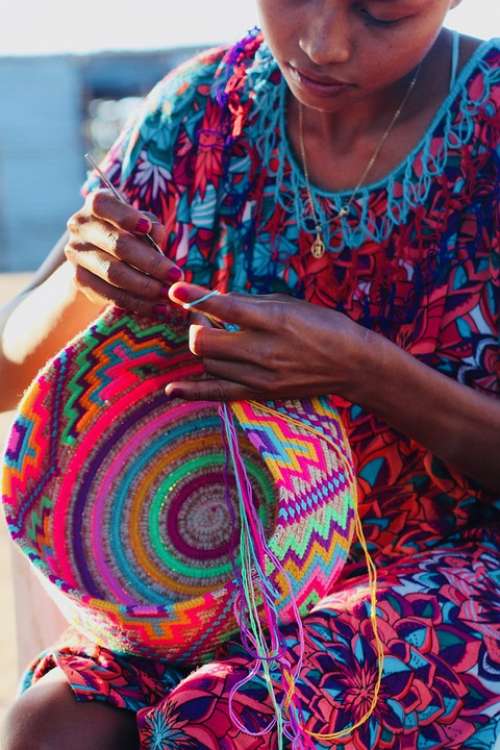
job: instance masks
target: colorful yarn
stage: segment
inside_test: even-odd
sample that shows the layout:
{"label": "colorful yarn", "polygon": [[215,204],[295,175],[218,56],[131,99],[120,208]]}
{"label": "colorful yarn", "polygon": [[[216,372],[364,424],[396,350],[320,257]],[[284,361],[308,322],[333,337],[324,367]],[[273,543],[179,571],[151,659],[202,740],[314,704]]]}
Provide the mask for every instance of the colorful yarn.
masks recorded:
{"label": "colorful yarn", "polygon": [[[355,510],[355,525],[357,535],[365,555],[368,573],[370,596],[370,617],[373,630],[378,662],[378,674],[373,697],[368,711],[358,722],[336,733],[322,734],[306,731],[306,736],[298,718],[301,712],[295,701],[295,680],[300,673],[305,648],[301,618],[290,588],[290,597],[299,635],[299,656],[297,666],[292,674],[284,654],[284,648],[278,622],[278,615],[275,604],[280,595],[269,583],[265,573],[266,561],[270,557],[285,582],[289,585],[285,571],[266,544],[265,535],[255,509],[251,486],[240,451],[232,414],[226,404],[221,404],[219,412],[225,434],[226,464],[231,461],[233,467],[240,504],[241,532],[240,540],[241,558],[240,584],[243,590],[248,615],[249,627],[244,620],[244,613],[235,602],[235,613],[243,640],[248,652],[255,658],[254,666],[247,676],[232,688],[229,698],[229,711],[232,721],[238,729],[252,736],[264,736],[277,727],[278,750],[282,750],[285,735],[292,743],[292,750],[298,750],[309,744],[307,737],[324,740],[334,740],[343,738],[368,720],[377,704],[382,677],[384,659],[383,646],[379,636],[376,615],[376,568],[369,554],[357,508]],[[242,725],[233,709],[233,702],[238,692],[262,670],[276,717],[261,732],[255,732]],[[270,675],[270,668],[273,663],[278,666],[281,675],[284,698],[279,702]],[[213,290],[196,300],[182,305],[186,309],[191,309],[221,293],[217,290]],[[261,624],[259,602],[264,604],[265,624]],[[264,627],[268,632],[271,643],[269,647],[264,634]]]}
{"label": "colorful yarn", "polygon": [[[239,630],[234,608],[239,601],[241,563],[252,569],[255,558],[269,583],[265,604],[247,573],[246,586],[267,628],[267,616],[285,624],[295,619],[295,607],[304,615],[328,592],[343,567],[350,546],[355,520],[355,482],[349,448],[337,415],[327,398],[264,404],[242,401],[230,405],[254,504],[270,554],[262,564],[262,548],[256,559],[240,542],[239,496],[235,478],[228,476],[217,405],[206,402],[191,403],[165,397],[164,388],[170,381],[202,375],[199,361],[188,351],[186,329],[136,318],[111,308],[46,366],[25,394],[9,436],[4,462],[2,492],[10,533],[49,583],[50,590],[69,620],[91,639],[119,653],[137,654],[192,666],[212,659],[217,647]],[[262,654],[264,645],[251,634],[252,622],[246,614],[240,619],[249,645]],[[264,656],[273,657],[281,648],[275,638]],[[277,594],[272,607],[266,603]]]}
{"label": "colorful yarn", "polygon": [[[325,741],[341,739],[364,724],[371,716],[378,702],[383,672],[384,660],[383,645],[378,632],[377,617],[377,579],[376,568],[368,550],[357,508],[355,512],[355,530],[365,555],[368,573],[370,596],[370,615],[377,657],[377,678],[371,703],[367,712],[360,720],[338,732],[326,734],[312,732],[301,726],[302,710],[296,699],[295,682],[300,674],[304,653],[304,635],[299,610],[294,606],[295,621],[298,626],[299,642],[297,666],[292,673],[283,655],[284,651],[273,597],[269,599],[266,594],[276,597],[277,593],[269,590],[263,570],[266,555],[272,556],[272,552],[267,548],[251,497],[251,486],[245,473],[245,468],[238,449],[238,442],[231,414],[224,405],[221,415],[228,438],[231,458],[237,477],[237,484],[241,503],[240,510],[241,518],[251,523],[242,523],[241,546],[247,550],[247,562],[243,557],[242,566],[245,595],[250,617],[252,642],[257,645],[256,659],[253,667],[245,678],[237,683],[231,690],[229,698],[229,711],[233,722],[239,730],[254,736],[264,736],[276,727],[279,750],[283,747],[284,735],[292,742],[292,750],[313,746],[309,737]],[[276,718],[258,733],[242,725],[232,707],[236,694],[258,674],[259,668],[262,668]],[[268,649],[259,618],[259,612],[256,602],[256,589],[266,603],[267,626],[271,640],[271,648]],[[280,703],[277,699],[270,675],[270,664],[274,661],[280,667],[284,697]],[[255,587],[250,568],[252,560],[256,567],[259,586]],[[246,641],[250,634],[238,617],[242,634],[246,632]],[[250,572],[249,585],[245,583],[245,577]],[[288,721],[284,720],[284,713],[288,713]],[[273,561],[276,566],[280,567],[279,561]],[[256,550],[252,544],[252,538],[256,543]]]}
{"label": "colorful yarn", "polygon": [[215,296],[220,296],[220,292],[214,289],[208,292],[201,297],[193,301],[183,303],[182,306],[184,309],[189,310],[200,305],[201,304]]}
{"label": "colorful yarn", "polygon": [[[295,695],[295,679],[300,672],[302,655],[298,658],[298,664],[293,675],[289,669],[289,665],[283,657],[284,651],[278,620],[276,605],[281,593],[270,586],[265,573],[266,559],[270,558],[289,588],[289,594],[295,620],[301,635],[300,644],[301,655],[304,650],[302,624],[295,600],[285,572],[280,563],[267,546],[263,529],[256,512],[251,486],[240,451],[232,414],[226,404],[221,404],[219,414],[222,422],[226,448],[226,465],[231,461],[233,467],[240,504],[241,532],[240,538],[241,566],[240,584],[245,601],[249,625],[244,621],[245,613],[241,606],[240,597],[236,600],[234,610],[241,636],[249,654],[255,658],[254,668],[250,670],[249,675],[234,686],[229,697],[229,713],[234,724],[242,731],[253,736],[264,736],[277,727],[278,748],[282,750],[284,736],[292,740],[294,748],[300,742],[301,730],[296,717],[296,707],[293,703]],[[275,713],[275,718],[268,726],[257,733],[242,725],[233,708],[233,702],[238,692],[257,675],[259,668],[263,670],[266,683]],[[273,662],[278,664],[281,670],[284,697],[282,701],[278,701],[270,675],[270,668]],[[212,297],[220,294],[219,290],[212,290],[198,299],[182,306],[188,310],[198,306]],[[263,604],[265,615],[265,624],[260,621],[259,604]],[[272,643],[268,646],[264,632],[265,627]],[[237,326],[225,323],[226,330],[235,330]],[[288,711],[289,719],[287,723],[283,714]]]}
{"label": "colorful yarn", "polygon": [[[228,451],[234,469],[240,502],[241,532],[241,578],[250,627],[245,624],[242,613],[235,604],[235,611],[244,643],[252,642],[255,648],[255,664],[249,675],[233,687],[229,700],[229,712],[233,722],[239,729],[254,736],[261,736],[268,733],[277,725],[278,746],[282,750],[284,734],[284,708],[289,710],[291,715],[290,728],[286,735],[291,738],[300,731],[291,705],[294,697],[294,676],[290,673],[288,664],[283,658],[284,651],[278,623],[278,614],[275,604],[281,593],[269,585],[265,573],[266,558],[270,557],[286,581],[286,575],[281,566],[267,547],[262,528],[255,510],[252,494],[252,490],[239,449],[233,418],[227,406],[223,404],[220,411],[226,435]],[[232,706],[237,692],[258,673],[259,667],[263,670],[270,697],[275,710],[275,719],[264,729],[256,733],[241,725]],[[270,675],[271,662],[276,662],[281,668],[285,700],[278,702]],[[301,620],[292,594],[292,604],[294,611],[294,617],[301,631]],[[260,601],[264,604],[265,624],[261,624],[259,610]],[[271,642],[269,647],[262,628],[267,628]]]}

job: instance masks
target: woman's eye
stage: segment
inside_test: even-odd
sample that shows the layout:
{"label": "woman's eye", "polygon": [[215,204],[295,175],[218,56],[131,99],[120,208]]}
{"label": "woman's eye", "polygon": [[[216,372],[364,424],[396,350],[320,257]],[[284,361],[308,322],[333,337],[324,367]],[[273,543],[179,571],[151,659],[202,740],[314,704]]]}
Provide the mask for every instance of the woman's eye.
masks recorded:
{"label": "woman's eye", "polygon": [[379,26],[391,26],[396,24],[400,19],[385,20],[377,18],[369,13],[366,9],[362,9],[361,12],[364,19],[367,23],[372,25]]}

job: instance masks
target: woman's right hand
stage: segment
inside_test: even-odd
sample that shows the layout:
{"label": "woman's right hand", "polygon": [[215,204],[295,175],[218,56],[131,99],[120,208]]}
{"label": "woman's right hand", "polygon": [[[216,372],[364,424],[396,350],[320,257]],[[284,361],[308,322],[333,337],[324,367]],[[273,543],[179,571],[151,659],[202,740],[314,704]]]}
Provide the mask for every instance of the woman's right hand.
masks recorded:
{"label": "woman's right hand", "polygon": [[184,278],[181,269],[154,248],[145,235],[150,234],[161,248],[165,244],[165,227],[147,214],[121,202],[108,190],[98,190],[88,195],[82,208],[68,220],[69,239],[64,249],[67,260],[75,267],[74,281],[76,285],[88,298],[97,303],[111,303],[140,315],[159,318],[167,316],[174,307],[168,300],[168,290],[173,283]]}

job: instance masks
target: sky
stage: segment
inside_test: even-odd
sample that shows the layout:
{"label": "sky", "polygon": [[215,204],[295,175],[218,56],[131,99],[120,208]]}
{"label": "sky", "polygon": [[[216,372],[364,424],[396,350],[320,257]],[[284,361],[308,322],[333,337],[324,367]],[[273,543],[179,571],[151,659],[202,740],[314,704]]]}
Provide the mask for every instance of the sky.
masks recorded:
{"label": "sky", "polygon": [[[147,49],[196,44],[206,44],[229,41],[240,36],[257,22],[254,0],[0,0],[0,55],[23,54],[42,54],[67,52],[82,53],[104,49]],[[462,5],[450,13],[448,25],[470,35],[486,38],[500,35],[500,0],[463,0]]]}

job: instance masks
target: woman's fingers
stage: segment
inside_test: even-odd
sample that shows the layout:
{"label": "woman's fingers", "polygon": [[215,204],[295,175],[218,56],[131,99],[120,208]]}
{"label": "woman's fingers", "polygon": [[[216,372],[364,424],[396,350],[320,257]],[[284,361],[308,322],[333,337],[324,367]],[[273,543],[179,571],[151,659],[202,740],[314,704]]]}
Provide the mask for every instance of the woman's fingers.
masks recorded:
{"label": "woman's fingers", "polygon": [[173,307],[157,301],[144,299],[107,282],[81,265],[78,265],[75,270],[75,284],[90,298],[97,302],[102,302],[106,304],[112,304],[141,316],[178,322],[178,311]]}
{"label": "woman's fingers", "polygon": [[265,329],[269,328],[269,320],[270,306],[282,304],[269,302],[267,306],[257,304],[251,295],[226,294],[211,294],[207,288],[183,282],[178,282],[171,287],[169,294],[171,300],[187,309],[195,309],[217,320],[231,323],[244,328]]}
{"label": "woman's fingers", "polygon": [[104,251],[118,260],[160,281],[167,281],[172,284],[180,279],[181,273],[177,266],[141,239],[127,232],[121,230],[107,222],[91,219],[79,226],[78,235],[78,243],[94,246]]}
{"label": "woman's fingers", "polygon": [[148,300],[169,303],[167,286],[153,277],[144,275],[129,265],[120,261],[108,253],[90,244],[83,243],[75,245],[69,244],[65,250],[66,258],[76,266],[82,267],[109,284],[133,295]]}
{"label": "woman's fingers", "polygon": [[181,398],[192,401],[231,401],[254,398],[259,398],[250,389],[237,383],[223,379],[201,379],[203,380],[184,381],[181,383],[172,383],[167,386],[165,391],[168,396],[172,398]]}
{"label": "woman's fingers", "polygon": [[[210,320],[207,316],[195,310],[191,311],[192,312],[182,311],[189,315],[189,320],[191,324],[201,327],[210,329],[214,328],[214,321]],[[176,304],[175,308],[178,310],[180,309]],[[219,323],[216,324],[219,328]]]}
{"label": "woman's fingers", "polygon": [[[145,234],[153,238],[158,246],[165,246],[166,229],[149,215],[119,201],[109,190],[98,190],[88,196],[82,209],[68,220],[69,240],[65,250],[66,256],[77,271],[77,278],[89,280],[98,279],[105,283],[103,294],[104,298],[128,309],[137,309],[137,300],[141,299],[147,304],[145,309],[150,310],[150,303],[161,303],[165,315],[171,304],[168,298],[168,287],[183,276],[182,270],[155,248]],[[96,296],[95,288],[103,286],[95,282],[87,287],[81,279],[78,284],[87,296]],[[114,286],[120,293],[110,290]]]}
{"label": "woman's fingers", "polygon": [[189,347],[191,352],[197,356],[207,359],[221,360],[225,362],[241,362],[247,365],[254,365],[265,368],[265,358],[262,351],[256,351],[255,342],[246,331],[236,332],[230,332],[222,328],[196,324],[192,316],[189,331]]}
{"label": "woman's fingers", "polygon": [[145,234],[150,234],[153,229],[153,222],[148,212],[142,212],[131,206],[118,200],[110,190],[95,190],[87,196],[83,210],[85,214],[101,219],[117,227],[132,233]]}
{"label": "woman's fingers", "polygon": [[195,323],[193,314],[189,331],[189,347],[192,353],[201,357],[211,357],[223,359],[241,358],[240,346],[236,352],[237,341],[236,338],[238,334],[226,331],[222,328],[218,328]]}
{"label": "woman's fingers", "polygon": [[203,361],[204,372],[212,378],[233,382],[244,387],[247,391],[264,396],[264,394],[272,392],[273,382],[273,377],[271,372],[256,364],[249,364],[239,361],[227,361],[215,359],[204,358]]}

